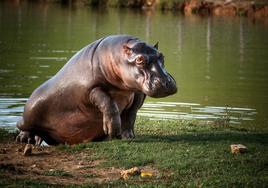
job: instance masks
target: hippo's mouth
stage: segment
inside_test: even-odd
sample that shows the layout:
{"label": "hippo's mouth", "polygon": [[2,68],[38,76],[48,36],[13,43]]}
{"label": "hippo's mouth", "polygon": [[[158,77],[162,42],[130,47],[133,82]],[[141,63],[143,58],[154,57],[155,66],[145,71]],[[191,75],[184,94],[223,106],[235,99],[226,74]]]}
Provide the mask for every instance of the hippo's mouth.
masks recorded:
{"label": "hippo's mouth", "polygon": [[165,97],[176,93],[177,91],[176,83],[172,76],[168,75],[169,76],[164,79],[155,76],[151,76],[151,78],[144,81],[142,85],[142,89],[145,94],[151,97],[156,98]]}

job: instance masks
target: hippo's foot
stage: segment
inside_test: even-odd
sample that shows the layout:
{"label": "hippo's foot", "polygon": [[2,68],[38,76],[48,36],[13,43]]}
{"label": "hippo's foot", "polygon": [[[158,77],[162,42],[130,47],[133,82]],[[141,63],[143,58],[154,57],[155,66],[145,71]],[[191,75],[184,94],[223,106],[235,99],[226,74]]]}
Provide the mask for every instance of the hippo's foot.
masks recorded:
{"label": "hippo's foot", "polygon": [[110,139],[113,138],[119,138],[120,140],[121,136],[121,121],[120,116],[114,116],[110,118],[108,118],[104,116],[103,127],[104,132]]}
{"label": "hippo's foot", "polygon": [[39,145],[37,146],[41,145],[42,141],[43,141],[42,138],[36,135],[34,135],[27,131],[20,131],[19,135],[16,138],[16,142],[18,142],[32,144]]}
{"label": "hippo's foot", "polygon": [[131,139],[135,138],[135,135],[133,130],[131,129],[125,129],[127,130],[123,130],[121,136],[123,139]]}

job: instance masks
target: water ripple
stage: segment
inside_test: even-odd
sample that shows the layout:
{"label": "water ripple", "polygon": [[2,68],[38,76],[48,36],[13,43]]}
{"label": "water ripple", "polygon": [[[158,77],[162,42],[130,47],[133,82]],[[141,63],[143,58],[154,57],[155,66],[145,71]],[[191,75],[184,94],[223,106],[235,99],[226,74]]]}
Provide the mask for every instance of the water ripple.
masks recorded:
{"label": "water ripple", "polygon": [[0,126],[15,126],[17,121],[20,120],[23,110],[24,104],[26,103],[27,99],[28,98],[0,98]]}
{"label": "water ripple", "polygon": [[30,57],[30,60],[49,60],[62,61],[66,61],[67,59],[67,57]]}
{"label": "water ripple", "polygon": [[140,116],[148,117],[152,119],[164,120],[167,119],[175,119],[182,120],[180,119],[189,120],[198,120],[215,121],[223,119],[228,119],[232,123],[236,124],[240,124],[244,121],[250,121],[254,120],[257,113],[256,109],[250,108],[233,107],[227,106],[228,107],[214,106],[202,106],[201,104],[193,103],[166,102],[146,102],[139,111],[138,114]]}
{"label": "water ripple", "polygon": [[[195,103],[173,102],[145,102],[142,107],[138,112],[138,116],[145,117],[152,119],[164,120],[169,119],[182,120],[195,120],[216,121],[219,119],[225,118],[228,116],[230,123],[236,124],[240,124],[244,121],[250,121],[254,120],[257,113],[256,109],[248,108],[235,107],[207,106],[203,106],[200,104]],[[15,126],[17,121],[21,118],[24,106],[28,98],[0,98],[0,126]]]}

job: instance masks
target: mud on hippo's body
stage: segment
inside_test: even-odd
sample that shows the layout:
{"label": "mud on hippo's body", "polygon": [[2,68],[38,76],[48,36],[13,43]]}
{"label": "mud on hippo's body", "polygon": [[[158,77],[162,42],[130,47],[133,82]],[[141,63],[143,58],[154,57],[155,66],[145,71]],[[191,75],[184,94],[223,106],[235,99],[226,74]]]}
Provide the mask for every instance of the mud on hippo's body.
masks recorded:
{"label": "mud on hippo's body", "polygon": [[17,141],[40,144],[43,140],[49,144],[53,145],[61,143],[73,144],[97,140],[100,140],[106,137],[130,138],[134,138],[134,124],[138,110],[142,105],[146,95],[153,97],[164,97],[176,93],[177,90],[175,80],[166,71],[164,67],[164,60],[163,56],[157,49],[157,45],[151,46],[134,37],[125,35],[117,35],[103,38],[96,41],[85,47],[73,56],[57,74],[37,88],[30,97],[25,106],[22,120],[17,123],[17,126],[21,131],[17,137]]}

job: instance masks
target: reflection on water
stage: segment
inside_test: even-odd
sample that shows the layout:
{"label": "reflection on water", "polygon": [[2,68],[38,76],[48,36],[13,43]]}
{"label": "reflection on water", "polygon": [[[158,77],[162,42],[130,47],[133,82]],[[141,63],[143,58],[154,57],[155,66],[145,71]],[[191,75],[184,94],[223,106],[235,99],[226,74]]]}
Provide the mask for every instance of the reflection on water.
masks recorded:
{"label": "reflection on water", "polygon": [[[189,120],[193,120],[214,121],[223,118],[227,115],[230,119],[230,123],[235,124],[240,124],[245,121],[252,121],[257,113],[255,109],[247,108],[226,107],[208,106],[203,106],[199,104],[192,103],[174,102],[146,102],[138,112],[138,115],[142,117],[146,117],[150,119],[164,120],[168,119]],[[27,98],[0,98],[0,126],[15,126],[17,121],[20,119],[23,111],[23,107],[27,100]]]}

